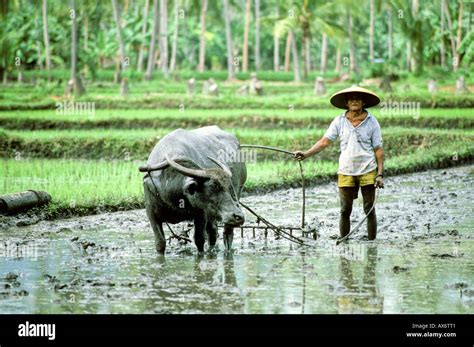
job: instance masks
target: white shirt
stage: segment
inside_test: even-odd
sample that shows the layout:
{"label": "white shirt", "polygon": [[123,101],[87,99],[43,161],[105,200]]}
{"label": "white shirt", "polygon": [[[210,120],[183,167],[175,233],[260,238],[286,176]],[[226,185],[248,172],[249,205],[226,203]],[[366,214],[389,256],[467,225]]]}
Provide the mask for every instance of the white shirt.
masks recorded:
{"label": "white shirt", "polygon": [[374,149],[382,147],[382,138],[380,125],[376,119],[371,113],[367,111],[367,117],[355,128],[346,117],[347,111],[334,119],[330,125],[324,136],[334,142],[339,136],[341,154],[339,160],[339,166],[338,173],[343,175],[358,176],[373,171],[377,166]]}

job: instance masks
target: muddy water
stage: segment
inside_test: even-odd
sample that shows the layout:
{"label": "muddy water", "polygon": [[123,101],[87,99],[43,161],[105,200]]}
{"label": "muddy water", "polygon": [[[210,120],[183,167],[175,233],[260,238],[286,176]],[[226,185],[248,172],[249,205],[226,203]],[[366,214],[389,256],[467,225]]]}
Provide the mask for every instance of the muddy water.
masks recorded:
{"label": "muddy water", "polygon": [[[386,186],[377,199],[379,234],[375,242],[367,241],[364,227],[347,243],[336,247],[338,208],[337,190],[334,184],[319,186],[308,190],[307,219],[318,231],[320,238],[308,247],[299,246],[283,239],[276,239],[271,231],[266,239],[262,233],[245,232],[243,238],[236,231],[233,254],[225,254],[222,250],[199,257],[193,245],[181,245],[175,239],[170,242],[165,260],[158,258],[153,249],[153,236],[143,210],[40,223],[33,225],[2,230],[0,237],[0,313],[474,313],[474,235],[473,198],[474,169],[472,165],[457,168],[406,175],[386,179]],[[247,196],[242,200],[275,223],[299,226],[301,191],[291,189],[260,196]],[[360,196],[354,205],[353,224],[362,217]],[[254,219],[248,215],[248,224]]]}

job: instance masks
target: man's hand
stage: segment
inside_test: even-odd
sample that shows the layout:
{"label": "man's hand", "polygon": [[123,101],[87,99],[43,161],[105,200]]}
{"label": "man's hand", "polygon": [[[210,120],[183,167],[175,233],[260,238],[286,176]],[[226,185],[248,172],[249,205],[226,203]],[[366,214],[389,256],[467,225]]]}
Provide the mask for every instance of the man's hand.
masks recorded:
{"label": "man's hand", "polygon": [[375,182],[374,186],[377,188],[384,188],[383,177],[384,176],[378,175],[375,178]]}
{"label": "man's hand", "polygon": [[306,159],[306,157],[305,152],[301,151],[297,151],[293,153],[294,157],[294,159],[298,161],[302,161],[302,160]]}

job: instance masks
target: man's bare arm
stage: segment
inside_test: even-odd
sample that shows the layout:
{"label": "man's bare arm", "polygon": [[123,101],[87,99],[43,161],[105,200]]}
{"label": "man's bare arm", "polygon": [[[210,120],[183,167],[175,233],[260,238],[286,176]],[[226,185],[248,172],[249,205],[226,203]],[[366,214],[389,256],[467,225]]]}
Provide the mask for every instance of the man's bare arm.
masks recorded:
{"label": "man's bare arm", "polygon": [[295,159],[298,160],[303,160],[314,155],[318,153],[327,147],[333,142],[328,139],[328,138],[323,136],[323,137],[314,144],[309,150],[305,151],[298,151],[294,152]]}
{"label": "man's bare arm", "polygon": [[384,158],[384,151],[382,147],[380,147],[374,149],[375,156],[377,164],[377,175],[376,177],[374,186],[380,188],[384,188],[383,176]]}
{"label": "man's bare arm", "polygon": [[377,173],[378,175],[382,175],[383,174],[384,162],[384,151],[383,147],[379,147],[379,148],[374,149],[375,156],[377,164]]}

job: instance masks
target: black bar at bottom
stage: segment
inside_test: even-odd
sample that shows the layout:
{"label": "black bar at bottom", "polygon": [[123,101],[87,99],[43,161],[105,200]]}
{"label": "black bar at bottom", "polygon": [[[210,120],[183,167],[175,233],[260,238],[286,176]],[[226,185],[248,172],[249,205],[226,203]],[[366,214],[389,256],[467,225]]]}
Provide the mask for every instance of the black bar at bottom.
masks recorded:
{"label": "black bar at bottom", "polygon": [[[387,341],[405,345],[439,345],[474,346],[473,315],[0,315],[0,345],[4,347],[22,344],[31,345],[60,345],[77,342],[90,344],[105,337],[108,341],[123,340],[131,338],[135,341],[155,339],[167,336],[180,338],[185,337],[210,336],[214,337],[225,336],[270,336],[274,337],[285,336],[323,338],[331,338],[331,341],[355,341],[359,339],[365,344],[375,342]],[[26,323],[31,328],[32,324],[55,324],[55,335],[54,340],[44,337],[18,336],[22,324],[25,332]]]}

